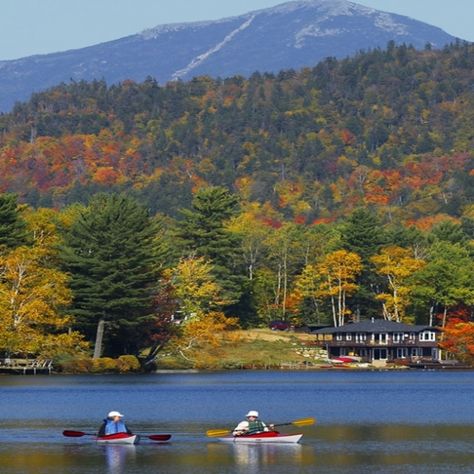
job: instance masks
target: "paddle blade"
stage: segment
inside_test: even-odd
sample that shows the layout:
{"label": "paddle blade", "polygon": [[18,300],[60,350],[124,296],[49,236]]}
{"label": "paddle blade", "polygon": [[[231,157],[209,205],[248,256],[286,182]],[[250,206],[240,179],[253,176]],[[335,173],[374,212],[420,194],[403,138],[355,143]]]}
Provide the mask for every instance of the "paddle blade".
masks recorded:
{"label": "paddle blade", "polygon": [[216,429],[212,429],[214,430],[208,430],[205,434],[209,437],[218,437],[225,436],[230,434],[230,430]]}
{"label": "paddle blade", "polygon": [[316,420],[313,418],[306,418],[297,420],[291,422],[292,425],[299,426],[307,426],[314,425]]}
{"label": "paddle blade", "polygon": [[62,434],[67,437],[81,437],[87,434],[88,433],[86,433],[79,431],[68,430],[64,430]]}
{"label": "paddle blade", "polygon": [[171,435],[169,434],[156,434],[154,435],[150,435],[146,436],[151,440],[156,441],[168,441],[171,437]]}

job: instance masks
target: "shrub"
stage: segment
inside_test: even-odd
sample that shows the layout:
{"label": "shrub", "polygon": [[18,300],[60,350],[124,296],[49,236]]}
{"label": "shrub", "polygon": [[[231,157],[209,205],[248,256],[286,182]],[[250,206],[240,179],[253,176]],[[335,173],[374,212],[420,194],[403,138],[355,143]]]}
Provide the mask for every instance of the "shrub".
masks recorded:
{"label": "shrub", "polygon": [[77,357],[71,356],[62,356],[55,359],[54,366],[58,371],[67,373],[76,374],[89,373],[92,368],[92,359],[87,357],[81,356]]}
{"label": "shrub", "polygon": [[140,371],[141,367],[140,363],[137,357],[133,355],[122,355],[117,359],[116,364],[118,369],[120,373],[133,372]]}
{"label": "shrub", "polygon": [[102,357],[100,358],[92,359],[92,363],[91,372],[95,373],[110,372],[118,372],[118,367],[117,360],[107,357]]}

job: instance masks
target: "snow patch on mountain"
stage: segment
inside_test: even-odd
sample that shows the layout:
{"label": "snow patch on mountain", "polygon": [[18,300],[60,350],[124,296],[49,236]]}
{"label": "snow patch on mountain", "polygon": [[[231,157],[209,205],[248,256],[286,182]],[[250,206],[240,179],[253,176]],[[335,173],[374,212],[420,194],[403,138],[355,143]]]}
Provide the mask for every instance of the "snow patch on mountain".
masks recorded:
{"label": "snow patch on mountain", "polygon": [[387,13],[377,13],[375,20],[375,25],[379,28],[385,31],[399,35],[403,35],[407,34],[408,30],[407,31],[407,26],[400,23],[396,22],[391,14]]}
{"label": "snow patch on mountain", "polygon": [[296,33],[295,37],[295,41],[294,48],[300,48],[304,47],[304,42],[307,37],[320,37],[335,36],[346,32],[346,30],[341,28],[321,28],[316,24],[311,24],[302,29]]}
{"label": "snow patch on mountain", "polygon": [[225,37],[223,40],[212,48],[196,57],[184,68],[173,73],[172,78],[174,81],[186,75],[193,69],[197,67],[209,58],[213,54],[214,54],[220,50],[228,43],[239,33],[249,27],[256,15],[253,15],[237,28],[227,35]]}
{"label": "snow patch on mountain", "polygon": [[322,13],[328,16],[351,16],[357,14],[369,14],[377,10],[344,0],[297,0],[259,11],[260,12],[266,12],[274,14],[286,14],[294,12],[301,9],[317,9]]}
{"label": "snow patch on mountain", "polygon": [[184,23],[175,23],[169,24],[159,25],[155,27],[144,30],[139,34],[143,39],[147,40],[156,39],[162,34],[180,32],[178,31],[189,29],[201,29],[217,23],[224,22],[224,20],[218,20],[214,21],[207,21]]}

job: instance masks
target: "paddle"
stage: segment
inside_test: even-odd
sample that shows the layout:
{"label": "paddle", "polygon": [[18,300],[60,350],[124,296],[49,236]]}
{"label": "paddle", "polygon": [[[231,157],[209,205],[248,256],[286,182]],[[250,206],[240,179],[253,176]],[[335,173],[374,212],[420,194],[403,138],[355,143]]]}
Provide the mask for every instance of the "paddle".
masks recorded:
{"label": "paddle", "polygon": [[[299,427],[313,425],[317,421],[313,418],[306,418],[302,419],[296,420],[289,422],[272,425],[276,427],[281,426],[293,425]],[[209,437],[216,437],[225,436],[232,432],[230,430],[218,429],[214,429],[212,430],[208,430],[205,434]]]}
{"label": "paddle", "polygon": [[[97,434],[95,433],[88,433],[80,431],[67,430],[63,430],[63,435],[67,437],[72,437],[93,436],[97,436]],[[171,438],[171,434],[153,434],[151,435],[141,434],[139,435],[149,438],[150,440],[157,441],[167,441]],[[133,433],[135,434],[139,434],[140,433]]]}

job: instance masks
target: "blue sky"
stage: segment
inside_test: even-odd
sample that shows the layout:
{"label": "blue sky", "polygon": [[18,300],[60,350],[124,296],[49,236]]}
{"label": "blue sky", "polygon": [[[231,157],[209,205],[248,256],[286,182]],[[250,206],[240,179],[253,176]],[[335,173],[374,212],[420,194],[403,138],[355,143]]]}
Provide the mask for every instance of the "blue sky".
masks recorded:
{"label": "blue sky", "polygon": [[[165,23],[184,22],[216,19],[245,13],[249,11],[273,6],[285,2],[282,0],[0,0],[0,60],[14,59],[35,54],[42,54],[79,48],[119,38],[140,32],[144,29]],[[378,9],[408,16],[440,27],[451,34],[474,42],[474,29],[472,25],[474,17],[474,0],[357,0],[353,3],[358,3]]]}

